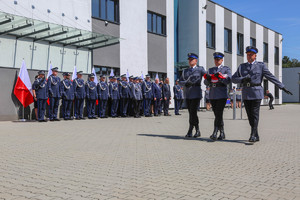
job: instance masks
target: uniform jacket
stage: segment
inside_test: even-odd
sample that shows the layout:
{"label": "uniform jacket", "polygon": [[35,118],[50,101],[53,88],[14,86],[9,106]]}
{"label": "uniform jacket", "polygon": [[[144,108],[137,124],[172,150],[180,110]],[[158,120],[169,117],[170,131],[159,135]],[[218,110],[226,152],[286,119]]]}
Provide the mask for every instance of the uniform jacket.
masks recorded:
{"label": "uniform jacket", "polygon": [[109,88],[107,83],[105,82],[99,82],[97,86],[98,94],[98,96],[100,100],[108,100],[109,96]]}
{"label": "uniform jacket", "polygon": [[184,98],[182,97],[182,93],[181,86],[179,85],[174,85],[173,88],[174,95],[174,99],[179,99],[177,100]]}
{"label": "uniform jacket", "polygon": [[162,98],[162,90],[160,86],[158,85],[160,84],[153,83],[152,89],[153,91],[153,98],[160,99]]}
{"label": "uniform jacket", "polygon": [[206,72],[205,69],[201,66],[195,66],[197,67],[185,69],[183,72],[181,77],[180,78],[179,84],[182,86],[186,86],[187,83],[191,83],[193,85],[189,87],[185,87],[184,92],[185,90],[185,98],[188,99],[193,99],[202,98],[202,94],[201,85],[202,78]]}
{"label": "uniform jacket", "polygon": [[206,85],[210,86],[209,99],[221,99],[228,98],[228,94],[227,85],[231,83],[232,74],[230,68],[226,66],[222,66],[222,64],[219,68],[217,67],[213,67],[208,69],[208,74],[214,74],[218,72],[223,73],[221,74],[227,78],[223,79],[219,79],[216,83],[218,84],[222,84],[225,86],[221,87],[213,87],[213,84],[215,83],[210,84],[206,79],[204,82]]}
{"label": "uniform jacket", "polygon": [[74,89],[72,81],[67,79],[63,79],[60,84],[61,97],[64,99],[69,100],[73,100],[74,98]]}
{"label": "uniform jacket", "polygon": [[48,92],[47,83],[46,79],[37,78],[34,82],[33,87],[34,91],[35,89],[37,99],[44,99],[42,100],[48,99]]}
{"label": "uniform jacket", "polygon": [[132,98],[135,100],[141,100],[143,99],[141,85],[138,83],[133,83],[131,88]]}
{"label": "uniform jacket", "polygon": [[96,100],[98,99],[97,86],[95,82],[93,81],[88,80],[85,85],[86,94],[86,98],[92,100]]}
{"label": "uniform jacket", "polygon": [[163,98],[166,98],[168,101],[171,97],[171,94],[170,85],[168,84],[163,84],[162,91]]}
{"label": "uniform jacket", "polygon": [[47,81],[47,85],[49,94],[50,97],[59,98],[61,97],[60,90],[60,81],[61,81],[59,77],[52,75],[50,75]]}
{"label": "uniform jacket", "polygon": [[110,97],[113,99],[120,99],[120,97],[118,83],[114,82],[109,84],[109,89]]}
{"label": "uniform jacket", "polygon": [[129,82],[130,94],[130,98],[133,98],[132,89],[134,83],[133,82]]}
{"label": "uniform jacket", "polygon": [[151,99],[153,98],[152,83],[153,82],[147,81],[145,80],[142,84],[142,89],[143,95],[145,99]]}
{"label": "uniform jacket", "polygon": [[131,93],[130,89],[129,84],[127,81],[120,81],[119,87],[120,97],[121,98],[130,98],[130,91]]}
{"label": "uniform jacket", "polygon": [[75,97],[77,99],[84,99],[86,97],[85,86],[84,81],[83,79],[75,78],[73,82],[74,87]]}
{"label": "uniform jacket", "polygon": [[[248,63],[244,63],[240,65],[235,73],[232,77],[233,84],[234,83],[241,83],[243,78],[248,77],[252,78],[251,79],[251,83],[254,84],[261,84],[263,80],[264,77],[281,89],[285,86],[271,73],[263,62],[259,62],[255,61],[252,65]],[[243,100],[250,100],[263,99],[264,97],[264,93],[263,88],[262,86],[258,86],[250,87],[243,86],[242,92],[242,96]]]}

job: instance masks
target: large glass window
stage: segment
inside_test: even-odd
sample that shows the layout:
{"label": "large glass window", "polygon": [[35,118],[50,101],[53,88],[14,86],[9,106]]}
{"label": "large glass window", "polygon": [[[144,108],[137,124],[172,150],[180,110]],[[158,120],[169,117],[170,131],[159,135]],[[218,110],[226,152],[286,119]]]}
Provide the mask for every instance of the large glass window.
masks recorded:
{"label": "large glass window", "polygon": [[275,50],[275,65],[279,65],[279,48],[277,47],[276,46],[274,52]]}
{"label": "large glass window", "polygon": [[207,47],[211,48],[215,48],[215,24],[208,22],[206,24],[206,39]]}
{"label": "large glass window", "polygon": [[228,29],[225,28],[224,31],[224,51],[227,52],[231,53],[232,51],[232,31]]}
{"label": "large glass window", "polygon": [[148,21],[148,32],[155,33],[161,35],[166,35],[166,17],[152,12],[148,11],[147,15]]}
{"label": "large glass window", "polygon": [[267,43],[263,43],[263,60],[264,62],[268,62],[268,44]]}
{"label": "large glass window", "polygon": [[244,51],[244,43],[243,39],[244,41],[243,37],[243,34],[239,33],[237,33],[237,54],[242,56]]}
{"label": "large glass window", "polygon": [[114,22],[119,22],[119,0],[92,0],[92,16],[98,18]]}
{"label": "large glass window", "polygon": [[250,46],[256,47],[256,39],[252,38],[250,38]]}

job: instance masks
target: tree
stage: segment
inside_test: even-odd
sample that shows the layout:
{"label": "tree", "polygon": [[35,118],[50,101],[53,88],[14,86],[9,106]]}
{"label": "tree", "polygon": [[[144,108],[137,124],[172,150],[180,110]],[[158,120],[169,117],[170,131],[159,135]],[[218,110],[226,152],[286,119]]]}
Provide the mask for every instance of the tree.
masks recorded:
{"label": "tree", "polygon": [[288,56],[284,56],[282,60],[282,65],[283,63],[282,67],[285,68],[296,67],[300,67],[300,62],[299,60],[294,58],[292,59],[291,60]]}

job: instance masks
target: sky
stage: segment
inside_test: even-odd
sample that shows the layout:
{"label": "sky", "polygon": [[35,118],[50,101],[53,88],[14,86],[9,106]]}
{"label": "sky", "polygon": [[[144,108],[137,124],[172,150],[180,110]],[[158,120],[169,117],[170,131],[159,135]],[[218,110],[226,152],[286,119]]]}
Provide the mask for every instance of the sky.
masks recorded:
{"label": "sky", "polygon": [[211,0],[235,12],[244,16],[273,30],[282,34],[283,36],[283,56],[288,56],[300,60],[300,0],[253,0],[249,1],[243,0]]}

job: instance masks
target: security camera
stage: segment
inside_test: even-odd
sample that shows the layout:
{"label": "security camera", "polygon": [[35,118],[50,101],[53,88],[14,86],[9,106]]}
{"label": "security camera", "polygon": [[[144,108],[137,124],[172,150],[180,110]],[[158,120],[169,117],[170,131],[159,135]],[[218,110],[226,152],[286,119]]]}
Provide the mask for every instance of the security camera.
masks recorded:
{"label": "security camera", "polygon": [[105,26],[109,25],[108,24],[108,21],[105,21]]}

